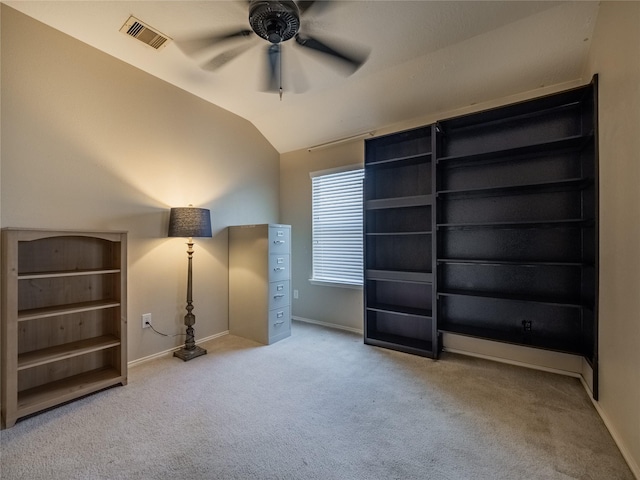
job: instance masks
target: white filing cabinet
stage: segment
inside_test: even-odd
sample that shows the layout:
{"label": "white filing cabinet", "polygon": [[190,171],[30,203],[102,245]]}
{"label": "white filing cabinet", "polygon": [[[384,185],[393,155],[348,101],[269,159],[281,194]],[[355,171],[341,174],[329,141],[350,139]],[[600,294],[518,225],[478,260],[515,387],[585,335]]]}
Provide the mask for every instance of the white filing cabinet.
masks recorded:
{"label": "white filing cabinet", "polygon": [[229,332],[265,344],[271,344],[289,336],[291,332],[291,284],[290,279],[291,229],[289,225],[270,224],[229,226]]}

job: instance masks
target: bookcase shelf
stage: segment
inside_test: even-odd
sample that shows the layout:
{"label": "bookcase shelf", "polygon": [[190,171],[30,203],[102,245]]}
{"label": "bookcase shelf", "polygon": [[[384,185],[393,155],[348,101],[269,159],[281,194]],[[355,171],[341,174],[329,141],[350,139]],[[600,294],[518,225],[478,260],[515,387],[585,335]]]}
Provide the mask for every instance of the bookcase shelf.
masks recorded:
{"label": "bookcase shelf", "polygon": [[108,367],[104,367],[68,377],[19,392],[17,406],[17,417],[23,417],[83,396],[122,382],[121,381],[122,376],[120,370]]}
{"label": "bookcase shelf", "polygon": [[475,166],[481,164],[486,164],[502,162],[514,162],[520,160],[524,160],[533,157],[539,157],[547,155],[551,153],[561,153],[579,151],[586,147],[589,142],[593,140],[593,131],[586,134],[574,135],[549,141],[528,144],[515,147],[511,147],[494,150],[477,152],[437,158],[436,162],[439,167],[456,168],[461,168]]}
{"label": "bookcase shelf", "polygon": [[117,300],[106,299],[108,300],[101,300],[84,302],[80,302],[72,304],[38,308],[34,309],[22,310],[18,312],[17,321],[19,322],[50,317],[86,312],[104,309],[120,307],[121,303]]}
{"label": "bookcase shelf", "polygon": [[454,290],[446,291],[442,290],[438,292],[438,298],[445,296],[462,297],[475,297],[515,302],[534,303],[570,308],[584,308],[585,306],[580,298],[561,298],[545,297],[521,294],[509,294],[501,292],[488,292],[476,290]]}
{"label": "bookcase shelf", "polygon": [[127,384],[126,280],[127,236],[125,232],[61,231],[5,228],[2,234],[2,428],[10,428],[20,418],[116,384]]}
{"label": "bookcase shelf", "polygon": [[567,218],[569,219],[555,220],[523,221],[473,222],[443,223],[437,224],[437,229],[477,229],[481,228],[498,229],[528,229],[551,228],[581,228],[587,226],[593,225],[593,220],[585,220],[578,218]]}
{"label": "bookcase shelf", "polygon": [[121,342],[120,339],[112,335],[102,335],[104,336],[95,337],[34,351],[23,353],[18,355],[18,370],[21,370],[78,356],[97,351],[119,346]]}
{"label": "bookcase shelf", "polygon": [[538,183],[521,184],[493,187],[475,188],[451,190],[442,190],[437,192],[437,197],[466,197],[473,196],[477,197],[486,196],[498,196],[506,194],[522,194],[534,192],[543,192],[563,191],[570,189],[579,189],[586,188],[593,183],[593,178],[571,178]]}

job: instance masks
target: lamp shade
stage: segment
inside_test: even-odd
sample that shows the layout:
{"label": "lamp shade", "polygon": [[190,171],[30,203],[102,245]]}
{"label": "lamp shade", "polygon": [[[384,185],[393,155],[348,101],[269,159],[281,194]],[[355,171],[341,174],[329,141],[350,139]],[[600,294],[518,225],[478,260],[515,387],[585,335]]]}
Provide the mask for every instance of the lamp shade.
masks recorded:
{"label": "lamp shade", "polygon": [[179,207],[170,209],[170,215],[168,233],[168,237],[212,237],[211,221],[210,216],[210,211],[207,209],[191,207]]}

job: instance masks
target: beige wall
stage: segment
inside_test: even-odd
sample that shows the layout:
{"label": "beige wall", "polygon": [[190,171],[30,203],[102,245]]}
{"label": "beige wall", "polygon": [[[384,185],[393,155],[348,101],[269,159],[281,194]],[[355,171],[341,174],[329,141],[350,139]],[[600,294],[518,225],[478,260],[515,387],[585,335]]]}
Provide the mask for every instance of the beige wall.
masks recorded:
{"label": "beige wall", "polygon": [[228,330],[227,234],[225,228],[231,224],[278,222],[279,155],[256,129],[244,120],[35,21],[2,4],[1,151],[1,226],[76,229],[112,229],[129,231],[129,361],[172,348],[184,340],[180,337],[162,337],[141,326],[140,314],[151,311],[156,329],[172,334],[184,332],[187,254],[183,239],[166,237],[169,207],[192,205],[211,209],[214,238],[196,240],[194,259],[194,298],[197,340]]}
{"label": "beige wall", "polygon": [[602,2],[596,25],[586,76],[599,73],[600,203],[600,280],[599,311],[600,399],[598,405],[602,415],[637,477],[640,478],[640,60],[640,2]]}
{"label": "beige wall", "polygon": [[309,281],[312,275],[311,248],[311,180],[308,173],[350,165],[363,165],[364,141],[360,141],[308,152],[306,149],[283,154],[280,158],[280,210],[282,223],[292,225],[292,288],[299,291],[299,299],[293,299],[293,316],[333,325],[348,329],[361,331],[363,327],[363,312],[362,289],[344,288],[329,286],[313,285]]}

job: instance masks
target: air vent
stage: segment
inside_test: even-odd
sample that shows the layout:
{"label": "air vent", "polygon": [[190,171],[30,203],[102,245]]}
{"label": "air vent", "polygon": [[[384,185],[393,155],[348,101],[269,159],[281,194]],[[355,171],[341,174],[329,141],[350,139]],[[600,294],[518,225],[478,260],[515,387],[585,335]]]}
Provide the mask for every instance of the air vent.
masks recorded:
{"label": "air vent", "polygon": [[129,17],[129,18],[121,28],[120,31],[139,40],[149,46],[157,50],[161,49],[169,43],[171,39],[132,16]]}

